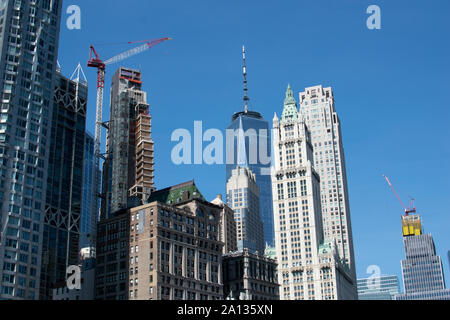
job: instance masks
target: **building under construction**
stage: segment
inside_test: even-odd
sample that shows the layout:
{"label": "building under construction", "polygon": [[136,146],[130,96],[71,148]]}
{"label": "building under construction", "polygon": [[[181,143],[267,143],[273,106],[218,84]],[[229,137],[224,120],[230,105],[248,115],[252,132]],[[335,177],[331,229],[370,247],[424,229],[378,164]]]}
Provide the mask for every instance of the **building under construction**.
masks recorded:
{"label": "building under construction", "polygon": [[110,217],[114,212],[141,204],[143,200],[148,198],[154,187],[154,143],[151,137],[151,118],[145,92],[141,90],[142,82],[141,71],[121,67],[114,74],[111,87],[111,97],[110,122],[104,125],[108,128],[105,160],[103,165],[102,194],[102,219]]}

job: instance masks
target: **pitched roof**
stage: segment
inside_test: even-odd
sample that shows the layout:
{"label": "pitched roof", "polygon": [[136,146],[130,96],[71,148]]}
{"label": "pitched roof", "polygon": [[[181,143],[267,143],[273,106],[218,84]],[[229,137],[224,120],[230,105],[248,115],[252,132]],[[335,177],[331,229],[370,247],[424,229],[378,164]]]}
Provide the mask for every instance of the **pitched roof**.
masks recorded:
{"label": "pitched roof", "polygon": [[154,202],[156,201],[167,204],[172,205],[194,199],[206,200],[205,199],[196,186],[194,180],[192,180],[187,182],[156,191],[151,194],[148,200],[148,203]]}

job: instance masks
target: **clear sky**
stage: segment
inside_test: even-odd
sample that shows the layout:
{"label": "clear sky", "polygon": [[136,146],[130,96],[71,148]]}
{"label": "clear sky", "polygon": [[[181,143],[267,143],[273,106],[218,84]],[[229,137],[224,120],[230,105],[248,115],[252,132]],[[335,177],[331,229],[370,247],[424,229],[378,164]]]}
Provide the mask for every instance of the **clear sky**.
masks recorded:
{"label": "clear sky", "polygon": [[[128,41],[171,37],[175,38],[121,64],[127,67],[141,68],[143,75],[143,89],[147,91],[153,119],[153,138],[156,144],[156,187],[161,188],[193,179],[206,197],[211,200],[219,193],[225,193],[225,166],[177,166],[172,164],[170,154],[175,144],[170,141],[171,134],[177,127],[193,131],[194,121],[201,120],[205,129],[212,128],[225,129],[230,122],[232,114],[242,108],[242,90],[241,45],[246,44],[250,103],[250,108],[260,112],[271,124],[274,112],[281,114],[286,87],[290,82],[298,101],[298,93],[306,87],[320,84],[333,87],[337,110],[341,119],[346,160],[357,270],[359,277],[365,277],[368,265],[379,265],[383,274],[397,274],[401,280],[400,261],[404,256],[400,222],[401,207],[381,175],[388,175],[405,203],[413,196],[424,223],[425,231],[433,234],[438,253],[444,261],[444,271],[450,282],[447,252],[450,248],[450,150],[449,146],[450,38],[450,0],[418,1],[343,0],[287,1],[222,0],[160,1],[127,0],[64,0],[64,11],[71,4],[80,5],[82,21],[81,30],[68,30],[65,25],[68,14],[63,15],[59,56],[64,75],[70,76],[79,61],[85,66],[89,56],[89,45],[93,43],[104,60],[132,47]],[[88,129],[94,131],[96,84],[96,70],[84,68],[89,82]],[[366,8],[374,3],[381,8],[381,30],[368,30]],[[104,120],[109,120],[109,88],[112,75],[119,65],[108,67],[105,94]]]}

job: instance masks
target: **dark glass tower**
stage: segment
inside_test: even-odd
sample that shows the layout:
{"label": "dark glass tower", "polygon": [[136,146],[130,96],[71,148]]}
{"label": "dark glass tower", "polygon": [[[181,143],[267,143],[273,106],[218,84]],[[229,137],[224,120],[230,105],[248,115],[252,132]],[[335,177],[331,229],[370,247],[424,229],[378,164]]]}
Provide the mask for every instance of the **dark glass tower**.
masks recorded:
{"label": "dark glass tower", "polygon": [[264,120],[261,114],[257,112],[248,110],[247,79],[247,75],[245,61],[245,48],[243,48],[244,69],[244,111],[238,112],[233,115],[231,124],[226,129],[234,131],[233,137],[233,141],[227,141],[228,145],[232,143],[233,153],[233,161],[227,161],[226,170],[226,183],[230,179],[232,172],[237,166],[244,167],[248,167],[255,176],[260,195],[260,213],[264,226],[264,241],[273,247],[274,243],[274,228],[271,181],[270,171],[271,163],[271,142],[269,125],[268,121]]}
{"label": "dark glass tower", "polygon": [[58,73],[54,97],[54,106],[51,129],[46,201],[45,207],[46,211],[42,245],[42,262],[40,288],[40,299],[52,299],[52,285],[66,280],[66,271],[69,266],[78,265],[81,213],[82,205],[83,171],[84,156],[87,98],[88,91],[87,84],[80,81],[72,81]]}

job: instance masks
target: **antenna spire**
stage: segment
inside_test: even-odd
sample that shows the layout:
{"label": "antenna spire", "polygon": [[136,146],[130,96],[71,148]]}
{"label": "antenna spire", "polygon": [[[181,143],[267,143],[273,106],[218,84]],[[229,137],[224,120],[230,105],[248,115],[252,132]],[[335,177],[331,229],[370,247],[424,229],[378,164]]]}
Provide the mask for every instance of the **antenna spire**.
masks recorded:
{"label": "antenna spire", "polygon": [[244,99],[243,97],[244,103],[245,113],[249,112],[248,111],[248,101],[250,100],[248,96],[247,79],[246,60],[245,47],[244,44],[242,49],[243,59],[243,70],[244,88]]}

